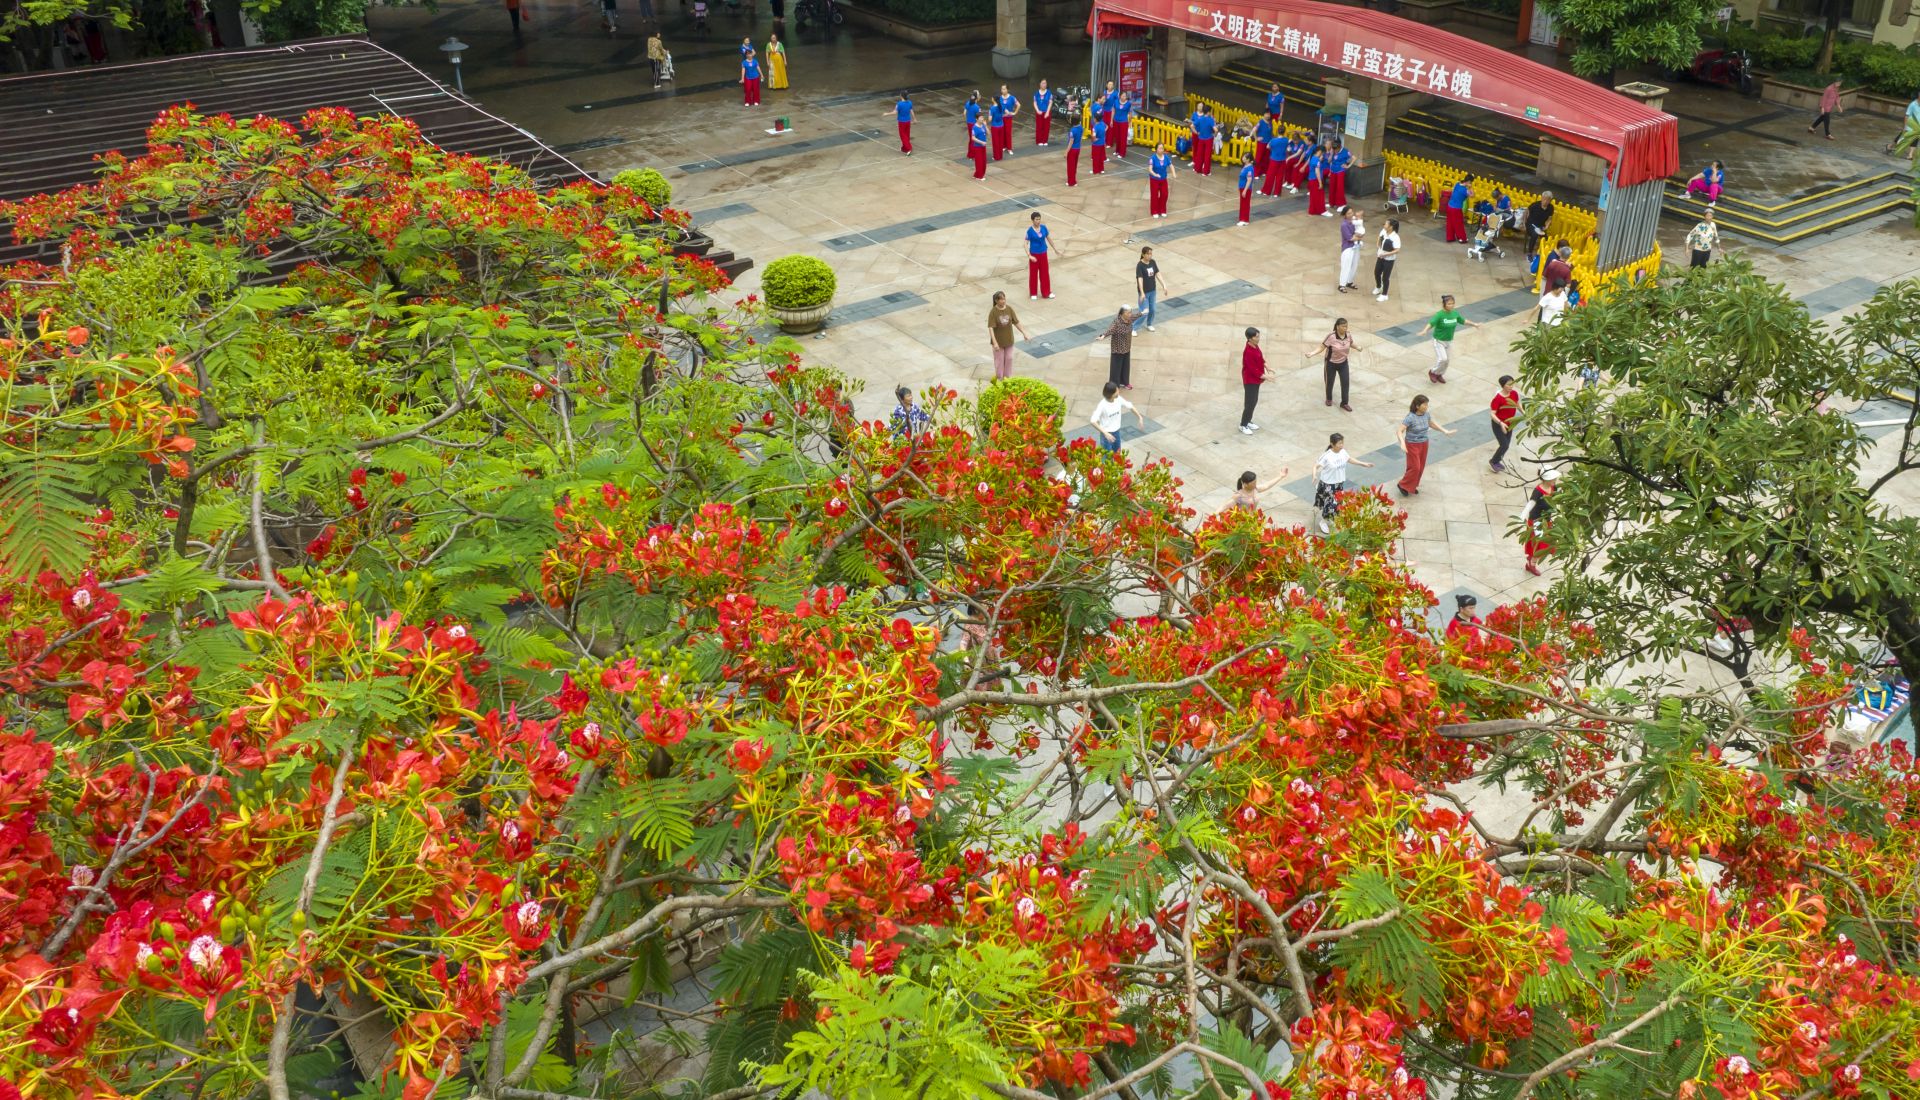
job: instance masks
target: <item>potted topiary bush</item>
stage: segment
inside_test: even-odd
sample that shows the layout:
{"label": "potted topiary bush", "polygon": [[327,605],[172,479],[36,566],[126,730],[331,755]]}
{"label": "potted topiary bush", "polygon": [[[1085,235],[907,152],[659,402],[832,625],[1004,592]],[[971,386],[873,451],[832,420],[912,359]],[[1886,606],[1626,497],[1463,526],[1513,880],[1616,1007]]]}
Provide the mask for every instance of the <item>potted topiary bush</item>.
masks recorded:
{"label": "potted topiary bush", "polygon": [[762,274],[763,294],[770,312],[784,331],[797,334],[811,332],[822,326],[830,311],[837,284],[833,269],[824,261],[806,255],[789,255],[768,263]]}
{"label": "potted topiary bush", "polygon": [[612,184],[619,187],[625,187],[641,197],[650,205],[656,208],[667,206],[671,202],[672,190],[670,182],[656,169],[648,168],[635,170],[624,170],[613,177]]}

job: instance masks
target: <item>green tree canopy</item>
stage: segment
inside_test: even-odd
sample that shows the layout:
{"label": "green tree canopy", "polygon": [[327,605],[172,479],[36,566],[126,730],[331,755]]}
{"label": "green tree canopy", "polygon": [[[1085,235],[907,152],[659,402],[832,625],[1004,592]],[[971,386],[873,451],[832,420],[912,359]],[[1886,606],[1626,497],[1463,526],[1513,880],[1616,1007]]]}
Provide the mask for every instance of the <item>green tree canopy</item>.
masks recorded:
{"label": "green tree canopy", "polygon": [[1671,69],[1687,69],[1701,47],[1699,29],[1719,5],[1717,0],[1539,0],[1540,6],[1553,15],[1562,35],[1574,38],[1571,66],[1579,75],[1611,84],[1614,71],[1643,62]]}

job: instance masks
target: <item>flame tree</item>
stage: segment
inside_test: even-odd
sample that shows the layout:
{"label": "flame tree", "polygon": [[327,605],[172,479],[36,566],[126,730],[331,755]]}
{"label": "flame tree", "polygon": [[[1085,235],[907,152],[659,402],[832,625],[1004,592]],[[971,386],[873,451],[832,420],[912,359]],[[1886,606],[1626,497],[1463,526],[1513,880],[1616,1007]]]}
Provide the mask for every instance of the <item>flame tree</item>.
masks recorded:
{"label": "flame tree", "polygon": [[[757,335],[755,302],[724,304],[724,275],[671,249],[683,219],[615,186],[537,190],[512,168],[438,152],[404,124],[317,111],[298,124],[165,114],[143,158],[110,158],[96,184],[6,208],[22,236],[61,243],[63,263],[8,270],[2,299],[5,697],[0,712],[0,1097],[717,1096],[1412,1098],[1442,1085],[1457,1096],[1898,1096],[1920,1069],[1912,869],[1920,855],[1920,781],[1903,755],[1823,765],[1821,729],[1847,675],[1802,654],[1784,676],[1730,699],[1646,682],[1629,692],[1586,682],[1603,650],[1591,632],[1531,604],[1497,609],[1478,634],[1437,639],[1424,618],[1435,599],[1391,555],[1402,521],[1382,497],[1357,494],[1327,540],[1244,511],[1195,517],[1167,469],[1060,443],[1058,424],[1011,401],[983,433],[952,393],[920,433],[853,421],[847,379]],[[1498,782],[1530,795],[1523,821],[1482,822],[1459,792]],[[671,1022],[643,1041],[622,1009],[644,999]],[[642,1051],[691,1055],[651,1074],[625,1070]],[[661,1000],[692,969],[711,998]]]}

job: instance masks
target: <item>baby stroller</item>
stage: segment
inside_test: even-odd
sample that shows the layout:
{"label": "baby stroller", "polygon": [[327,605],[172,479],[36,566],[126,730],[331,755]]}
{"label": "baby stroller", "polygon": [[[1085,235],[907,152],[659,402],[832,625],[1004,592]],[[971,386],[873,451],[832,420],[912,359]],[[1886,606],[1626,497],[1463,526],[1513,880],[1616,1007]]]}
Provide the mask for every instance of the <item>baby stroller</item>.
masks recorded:
{"label": "baby stroller", "polygon": [[694,29],[702,33],[709,33],[708,17],[709,11],[707,3],[703,0],[695,0],[692,10]]}
{"label": "baby stroller", "polygon": [[1390,180],[1384,208],[1389,212],[1407,213],[1412,198],[1413,188],[1411,182],[1403,177],[1394,176]]}
{"label": "baby stroller", "polygon": [[667,53],[662,60],[660,72],[660,80],[663,82],[672,82],[674,79],[674,66],[671,54]]}
{"label": "baby stroller", "polygon": [[1468,250],[1468,255],[1477,261],[1484,262],[1486,254],[1490,251],[1495,257],[1504,258],[1504,251],[1498,243],[1500,220],[1498,213],[1489,213],[1481,220]]}

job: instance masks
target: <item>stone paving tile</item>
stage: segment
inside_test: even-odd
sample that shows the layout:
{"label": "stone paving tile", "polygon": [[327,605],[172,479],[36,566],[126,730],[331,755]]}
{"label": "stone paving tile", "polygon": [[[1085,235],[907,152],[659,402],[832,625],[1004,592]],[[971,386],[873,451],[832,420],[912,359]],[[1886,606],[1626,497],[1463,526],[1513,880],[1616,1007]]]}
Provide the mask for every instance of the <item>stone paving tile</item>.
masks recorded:
{"label": "stone paving tile", "polygon": [[1856,306],[1870,298],[1879,288],[1880,284],[1872,278],[1854,277],[1799,296],[1798,300],[1805,305],[1812,316],[1817,317]]}
{"label": "stone paving tile", "polygon": [[[1156,301],[1155,318],[1156,328],[1164,328],[1169,320],[1205,311],[1263,293],[1263,288],[1243,279],[1210,286],[1187,294],[1170,296]],[[1037,358],[1043,358],[1082,345],[1110,327],[1114,318],[1112,313],[1099,318],[1040,335],[1018,345],[1020,349]],[[1133,346],[1136,353],[1142,350],[1142,341],[1151,342],[1152,335],[1141,329]]]}
{"label": "stone paving tile", "polygon": [[822,242],[834,250],[844,252],[956,227],[1017,211],[1023,211],[1049,205],[1051,200],[1035,193],[926,216],[837,237]]}
{"label": "stone paving tile", "polygon": [[717,221],[757,212],[757,207],[747,203],[730,203],[692,212],[692,217],[695,224],[703,227]]}
{"label": "stone paving tile", "polygon": [[678,165],[679,171],[693,173],[734,167],[861,142],[871,141],[879,137],[881,132],[876,129],[870,130],[832,133],[816,138],[780,144]]}

